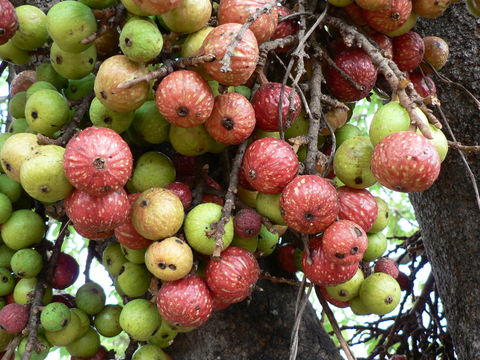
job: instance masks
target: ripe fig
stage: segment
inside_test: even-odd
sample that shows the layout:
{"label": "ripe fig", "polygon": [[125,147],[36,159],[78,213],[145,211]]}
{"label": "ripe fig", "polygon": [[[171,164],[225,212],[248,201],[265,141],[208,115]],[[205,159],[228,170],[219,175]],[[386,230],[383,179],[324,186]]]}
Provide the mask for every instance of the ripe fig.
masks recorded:
{"label": "ripe fig", "polygon": [[427,104],[431,103],[431,97],[436,96],[437,91],[435,83],[431,77],[423,75],[420,71],[415,71],[408,74],[408,76],[418,94],[423,98],[425,103]]}
{"label": "ripe fig", "polygon": [[287,272],[294,273],[298,271],[297,267],[294,261],[294,256],[295,248],[293,245],[289,244],[285,244],[285,245],[279,247],[277,251],[277,260],[283,270]]}
{"label": "ripe fig", "polygon": [[385,273],[391,276],[396,279],[399,275],[399,271],[397,263],[392,259],[385,257],[377,260],[377,261],[374,268],[374,272],[377,273],[382,272],[380,273]]}
{"label": "ripe fig", "polygon": [[145,264],[148,270],[155,276],[163,281],[173,281],[181,279],[189,273],[193,265],[193,254],[191,249],[186,242],[176,237],[170,237],[159,242],[155,242],[150,245],[145,254]]}
{"label": "ripe fig", "polygon": [[351,221],[347,220],[338,220],[328,227],[323,234],[322,245],[322,250],[328,260],[341,265],[348,265],[360,262],[368,245],[368,239],[366,234],[358,225]]}
{"label": "ripe fig", "polygon": [[24,70],[17,74],[12,81],[10,85],[10,96],[14,96],[17,93],[21,91],[27,91],[32,84],[36,82],[36,72],[33,70]]}
{"label": "ripe fig", "polygon": [[259,234],[262,223],[262,219],[260,215],[254,210],[250,209],[242,209],[234,216],[234,227],[235,233],[242,237],[251,237],[256,236]]}
{"label": "ripe fig", "polygon": [[412,10],[412,0],[392,0],[390,4],[386,9],[378,11],[363,10],[363,15],[368,25],[375,30],[385,34],[399,29],[407,20]]}
{"label": "ripe fig", "polygon": [[366,10],[377,11],[382,11],[387,9],[390,5],[391,1],[385,0],[355,0],[355,4],[357,5],[361,8]]}
{"label": "ripe fig", "polygon": [[18,27],[18,19],[15,10],[15,8],[10,1],[6,0],[2,0],[0,3],[0,11],[2,15],[0,22],[0,45],[5,44],[9,39],[13,37]]}
{"label": "ripe fig", "polygon": [[[425,51],[423,60],[427,62],[434,67],[437,71],[441,69],[446,63],[448,59],[449,53],[449,47],[447,42],[441,38],[434,36],[430,36],[423,38],[425,48]],[[428,74],[433,72],[430,66],[426,66],[422,64],[421,66],[423,71]]]}
{"label": "ripe fig", "polygon": [[166,186],[165,185],[165,189],[169,190],[179,197],[185,210],[187,210],[190,208],[192,201],[192,193],[189,187],[186,185],[180,182],[173,182]]}
{"label": "ripe fig", "polygon": [[450,4],[452,2],[449,0],[414,0],[413,3],[413,11],[418,15],[425,18],[431,19],[439,17],[443,14]]}
{"label": "ripe fig", "polygon": [[75,282],[78,277],[79,271],[79,266],[77,261],[71,256],[67,254],[62,252],[58,256],[54,272],[51,280],[50,281],[51,286],[56,289],[65,289],[70,286]]}
{"label": "ripe fig", "polygon": [[153,15],[165,13],[171,10],[176,7],[180,4],[181,0],[134,0],[134,2],[142,12],[146,12],[144,14],[135,12],[127,8],[133,14],[143,16],[148,14]]}
{"label": "ripe fig", "polygon": [[405,71],[411,71],[417,68],[420,64],[423,58],[424,53],[425,49],[422,37],[418,33],[411,31],[394,38],[392,41],[393,45],[393,60],[398,66],[400,70]]}
{"label": "ripe fig", "polygon": [[[270,38],[272,40],[283,38],[287,37],[287,36],[296,34],[300,28],[299,24],[296,20],[292,19],[293,20],[288,20],[280,22],[277,25],[274,32]],[[277,6],[278,14],[279,17],[283,17],[293,14],[292,10],[284,6]],[[289,51],[291,47],[282,47],[275,50],[278,53],[283,53]],[[346,0],[349,2],[350,4],[350,0]]]}
{"label": "ripe fig", "polygon": [[169,11],[165,13],[161,14],[161,18],[165,24],[171,31],[179,33],[187,33],[187,34],[195,32],[203,28],[208,22],[211,16],[212,10],[212,3],[208,0],[182,0],[179,4]]}
{"label": "ripe fig", "polygon": [[378,208],[374,197],[368,190],[362,189],[354,189],[344,186],[337,189],[340,205],[339,218],[352,221],[360,226],[365,232],[369,231],[377,216]]}
{"label": "ripe fig", "polygon": [[29,318],[29,312],[27,306],[13,303],[5,306],[0,310],[0,327],[9,333],[16,334],[22,332],[26,326]]}

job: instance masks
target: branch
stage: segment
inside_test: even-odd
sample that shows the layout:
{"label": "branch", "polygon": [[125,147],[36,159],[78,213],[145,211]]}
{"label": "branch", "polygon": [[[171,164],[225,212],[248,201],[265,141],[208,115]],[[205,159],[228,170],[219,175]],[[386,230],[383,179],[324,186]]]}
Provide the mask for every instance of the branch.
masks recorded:
{"label": "branch", "polygon": [[94,14],[97,19],[99,19],[99,26],[98,31],[85,38],[80,42],[83,44],[88,44],[93,42],[104,34],[109,30],[115,27],[120,25],[123,21],[127,13],[124,6],[121,2],[114,7],[109,8],[101,10],[94,10]]}
{"label": "branch", "polygon": [[222,65],[221,72],[231,72],[232,70],[230,66],[232,57],[236,48],[242,39],[249,28],[258,17],[271,11],[272,8],[276,5],[277,1],[274,0],[269,2],[262,7],[257,9],[256,12],[249,16],[248,20],[242,26],[239,31],[236,35],[233,40],[228,46],[226,50],[225,54],[223,58],[220,62]]}
{"label": "branch", "polygon": [[480,145],[474,145],[472,146],[464,145],[460,143],[452,141],[448,141],[448,143],[449,147],[466,152],[480,152]]}
{"label": "branch", "polygon": [[133,338],[129,337],[129,344],[126,350],[125,351],[125,356],[124,360],[131,360],[134,353],[137,349],[139,344],[138,341],[134,340]]}
{"label": "branch", "polygon": [[92,262],[95,257],[96,248],[95,250],[96,242],[91,240],[90,239],[88,247],[88,251],[85,268],[84,272],[85,278],[85,283],[90,282],[90,269]]}
{"label": "branch", "polygon": [[232,212],[235,207],[235,196],[238,186],[238,177],[244,154],[248,144],[248,139],[239,146],[232,164],[232,170],[230,174],[230,181],[226,195],[221,217],[217,222],[211,224],[211,231],[207,232],[207,236],[215,238],[216,246],[213,254],[213,258],[219,258],[222,250],[223,250],[223,236],[225,232],[224,228],[227,222],[230,220]]}
{"label": "branch", "polygon": [[2,360],[10,360],[15,350],[18,346],[20,342],[22,339],[22,334],[18,334],[15,338],[11,340],[7,347],[5,352],[1,359]]}
{"label": "branch", "polygon": [[201,64],[208,63],[215,61],[215,56],[211,54],[205,54],[207,55],[202,55],[185,58],[173,61],[166,61],[164,65],[160,68],[156,70],[147,73],[146,75],[123,82],[118,85],[117,88],[122,89],[126,89],[130,88],[139,83],[144,82],[142,81],[148,82],[155,79],[160,79],[175,71],[175,70],[182,69],[193,66],[197,66]]}
{"label": "branch", "polygon": [[294,286],[302,286],[302,282],[292,279],[287,279],[282,277],[278,277],[270,275],[270,273],[263,271],[262,271],[259,277],[261,279],[267,280],[273,283],[279,283],[286,284]]}

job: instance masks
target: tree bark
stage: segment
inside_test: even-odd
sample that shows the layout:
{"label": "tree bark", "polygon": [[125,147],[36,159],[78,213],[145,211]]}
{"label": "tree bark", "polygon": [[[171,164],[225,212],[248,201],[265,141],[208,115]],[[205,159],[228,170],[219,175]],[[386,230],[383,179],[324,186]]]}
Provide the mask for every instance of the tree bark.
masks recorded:
{"label": "tree bark", "polygon": [[[467,360],[479,358],[480,351],[480,215],[472,185],[458,152],[452,148],[442,166],[441,175],[433,187],[424,193],[410,194],[422,232],[423,239],[428,257],[431,263],[437,287],[445,308],[449,331],[453,339],[458,357]],[[452,80],[461,83],[477,97],[480,97],[480,29],[477,19],[469,14],[463,2],[450,7],[442,17],[434,20],[426,19],[417,25],[416,30],[423,36],[432,35],[442,37],[450,44],[450,57],[446,67],[440,71]],[[464,91],[455,86],[442,82],[437,78],[436,83],[443,109],[457,139],[461,143],[471,145],[480,145],[480,111]],[[477,180],[480,180],[480,153],[464,153]],[[445,127],[446,136],[451,139]]]}

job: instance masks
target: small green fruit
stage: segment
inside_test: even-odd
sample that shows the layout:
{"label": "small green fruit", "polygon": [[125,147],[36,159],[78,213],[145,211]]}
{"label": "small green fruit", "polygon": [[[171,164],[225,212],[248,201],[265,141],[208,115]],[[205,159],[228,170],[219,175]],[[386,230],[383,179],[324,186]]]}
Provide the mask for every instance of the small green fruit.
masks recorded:
{"label": "small green fruit", "polygon": [[121,249],[120,244],[116,243],[110,243],[105,249],[102,256],[102,262],[108,272],[112,276],[118,276],[121,270],[124,263],[128,261],[124,256]]}
{"label": "small green fruit", "polygon": [[305,115],[303,111],[302,111],[292,124],[285,132],[285,138],[288,139],[293,138],[298,136],[307,135],[308,133],[310,123],[309,122],[305,117]]}
{"label": "small green fruit", "polygon": [[31,61],[31,57],[27,51],[19,49],[13,44],[10,39],[8,42],[0,46],[0,58],[10,63],[17,65],[25,65]]}
{"label": "small green fruit", "polygon": [[50,344],[57,346],[65,346],[71,343],[80,336],[80,320],[76,313],[71,308],[70,313],[71,315],[70,320],[64,328],[59,331],[53,332],[49,331],[45,331],[45,336]]}
{"label": "small green fruit", "polygon": [[77,307],[81,310],[90,315],[93,315],[98,313],[104,308],[106,299],[105,293],[102,287],[98,284],[93,282],[89,282],[81,286],[78,290],[75,297]]}
{"label": "small green fruit", "polygon": [[0,153],[1,165],[6,174],[13,180],[20,183],[20,168],[24,160],[31,155],[38,146],[37,140],[37,136],[33,134],[20,133],[10,136],[5,142]]}
{"label": "small green fruit", "polygon": [[12,123],[10,125],[8,130],[11,134],[26,133],[33,133],[33,130],[30,128],[28,123],[26,119],[22,117],[22,118],[13,119]]}
{"label": "small green fruit", "polygon": [[[212,203],[203,203],[193,208],[187,215],[184,224],[184,230],[186,238],[191,247],[202,254],[209,255],[213,254],[215,247],[215,238],[207,235],[207,234],[211,229],[210,225],[220,219],[222,211],[222,206]],[[222,236],[223,244],[223,249],[225,249],[232,243],[234,231],[232,218],[230,218],[224,229],[224,235]]]}
{"label": "small green fruit", "polygon": [[160,347],[153,345],[144,345],[137,349],[133,355],[132,360],[167,360],[171,359]]}
{"label": "small green fruit", "polygon": [[50,83],[51,82],[37,80],[37,81],[28,88],[26,92],[26,96],[27,100],[35,93],[42,90],[51,90],[55,91],[57,90],[54,85]]}
{"label": "small green fruit", "polygon": [[12,204],[8,196],[2,193],[0,193],[0,224],[4,223],[8,220],[11,215],[12,211]]}
{"label": "small green fruit", "polygon": [[258,250],[261,256],[267,256],[273,253],[279,241],[279,233],[270,232],[265,225],[262,224],[260,232],[258,236],[259,241],[258,242]]}
{"label": "small green fruit", "polygon": [[82,336],[87,332],[90,327],[90,320],[89,316],[85,312],[78,308],[74,308],[73,307],[72,312],[76,314],[80,322],[79,330],[77,338],[81,337]]}
{"label": "small green fruit", "polygon": [[[13,296],[16,303],[24,305],[31,303],[36,287],[37,282],[37,278],[21,278],[16,284],[13,291]],[[45,305],[51,302],[52,298],[52,288],[47,286],[45,293],[41,302]]]}
{"label": "small green fruit", "polygon": [[189,128],[182,128],[174,125],[170,125],[169,136],[170,143],[177,152],[183,155],[190,156],[198,156],[208,152],[213,145],[214,141],[205,129],[203,125]]}
{"label": "small green fruit", "polygon": [[400,301],[401,291],[399,284],[394,278],[387,274],[383,273],[373,273],[364,280],[360,288],[359,297],[369,311],[378,315],[384,315],[394,310]]}
{"label": "small green fruit", "polygon": [[122,253],[126,259],[128,261],[135,264],[144,264],[145,262],[145,254],[148,248],[138,249],[137,250],[128,248],[123,245],[121,245],[121,249]]}
{"label": "small green fruit", "polygon": [[354,276],[349,280],[341,284],[333,286],[327,286],[325,287],[328,294],[333,298],[340,301],[348,301],[358,296],[359,291],[361,285],[364,280],[364,276],[362,270],[358,269]]}
{"label": "small green fruit", "polygon": [[123,330],[129,334],[134,339],[140,341],[146,341],[151,338],[160,326],[161,318],[156,307],[156,305],[144,299],[136,299],[129,302],[124,306],[120,315],[120,324]]}
{"label": "small green fruit", "polygon": [[53,68],[61,75],[68,79],[81,79],[90,74],[93,70],[96,62],[97,56],[96,48],[93,44],[80,53],[68,52],[60,48],[58,44],[54,42],[51,47],[50,52],[50,58]]}
{"label": "small green fruit", "polygon": [[160,53],[163,47],[163,37],[156,25],[150,21],[139,19],[132,19],[124,26],[120,34],[119,45],[123,53],[132,61],[139,63],[146,63],[156,58]]}
{"label": "small green fruit", "polygon": [[258,236],[247,238],[241,237],[236,234],[235,233],[231,244],[231,245],[237,247],[243,248],[253,253],[257,250],[258,243],[259,241]]}
{"label": "small green fruit", "polygon": [[187,33],[187,34],[195,32],[203,28],[207,23],[211,16],[212,10],[212,6],[210,0],[182,0],[179,6],[164,14],[161,14],[161,18],[172,32],[183,33]]}
{"label": "small green fruit", "polygon": [[363,257],[363,261],[372,261],[382,256],[385,252],[387,248],[387,239],[382,233],[378,232],[373,234],[369,233],[367,234],[368,240],[368,246],[365,252]]}
{"label": "small green fruit", "polygon": [[80,357],[90,357],[94,355],[98,350],[100,346],[100,339],[98,334],[93,328],[89,328],[87,332],[84,335],[67,345],[67,350],[71,356]]}
{"label": "small green fruit", "polygon": [[149,143],[156,144],[162,143],[168,140],[170,124],[165,119],[160,113],[159,113],[154,100],[150,100],[145,102],[142,106],[135,111],[133,121],[133,126],[140,137]]}
{"label": "small green fruit", "polygon": [[353,137],[346,140],[337,150],[334,157],[334,167],[335,173],[340,180],[348,186],[357,189],[364,189],[376,183],[376,180],[370,168],[371,159],[373,152],[373,148],[368,137]]}
{"label": "small green fruit", "polygon": [[124,113],[120,113],[109,109],[105,106],[96,98],[94,98],[91,103],[89,111],[90,120],[94,126],[103,127],[111,129],[120,134],[125,131],[129,128],[132,122],[134,116],[133,112]]}
{"label": "small green fruit", "polygon": [[371,313],[363,303],[360,297],[358,296],[349,301],[349,303],[350,307],[353,313],[357,315],[367,315],[371,314]]}
{"label": "small green fruit", "polygon": [[152,151],[143,154],[137,161],[133,173],[132,178],[133,186],[140,192],[141,192],[154,187],[163,187],[175,181],[176,176],[176,172],[172,162],[167,156],[159,152]]}
{"label": "small green fruit", "polygon": [[165,348],[169,346],[173,343],[174,338],[178,335],[178,331],[173,330],[169,323],[167,321],[161,320],[161,325],[152,337],[148,341],[149,343],[157,346],[161,348]]}
{"label": "small green fruit", "polygon": [[116,0],[80,0],[80,2],[84,4],[93,9],[104,9],[117,5],[118,1]]}
{"label": "small green fruit", "polygon": [[11,257],[11,268],[14,273],[19,277],[26,278],[33,278],[39,274],[43,266],[43,260],[41,255],[35,250],[28,248],[19,250]]}
{"label": "small green fruit", "polygon": [[68,85],[64,92],[67,99],[72,100],[80,99],[84,97],[93,91],[95,78],[95,74],[89,74],[84,77],[78,80],[72,79],[68,80]]}
{"label": "small green fruit", "polygon": [[8,110],[10,115],[14,118],[24,118],[25,116],[25,106],[27,98],[26,97],[26,91],[22,91],[17,93],[10,99],[10,100],[8,104]]}
{"label": "small green fruit", "polygon": [[375,146],[383,139],[389,135],[396,132],[409,130],[410,122],[410,118],[406,109],[397,101],[393,101],[379,108],[375,114],[372,120],[369,131],[369,135],[372,145]]}
{"label": "small green fruit", "polygon": [[38,91],[28,98],[25,108],[25,113],[26,119],[31,129],[46,136],[52,137],[55,132],[61,129],[64,124],[66,124],[69,119],[69,108],[67,103],[61,94],[56,91],[47,89]]}
{"label": "small green fruit", "polygon": [[0,245],[0,267],[5,268],[10,268],[10,262],[15,252],[16,251],[9,248],[4,244]]}
{"label": "small green fruit", "polygon": [[207,36],[214,28],[209,26],[208,26],[193,33],[189,34],[182,45],[182,49],[180,55],[182,58],[194,56],[198,55],[202,46],[203,42]]}
{"label": "small green fruit", "polygon": [[[446,157],[449,148],[447,139],[445,135],[442,130],[429,123],[426,117],[422,111],[422,116],[419,117],[426,119],[423,121],[427,122],[433,139],[428,140],[433,144],[437,151],[442,162]],[[417,133],[421,134],[420,129],[417,129]]]}
{"label": "small green fruit", "polygon": [[337,148],[343,144],[347,139],[354,137],[361,136],[361,132],[359,128],[351,124],[348,124],[348,123],[337,129],[335,133],[336,141]]}
{"label": "small green fruit", "polygon": [[116,281],[117,285],[124,294],[129,297],[139,297],[145,294],[149,287],[151,279],[151,275],[148,271],[144,265],[136,264],[129,262],[123,264],[122,269]]}
{"label": "small green fruit", "polygon": [[18,20],[18,28],[11,40],[16,47],[22,50],[30,51],[40,47],[48,40],[48,35],[46,25],[46,15],[37,7],[30,5],[22,5],[15,8]]}
{"label": "small green fruit", "polygon": [[58,302],[54,302],[49,304],[43,309],[41,313],[40,320],[41,324],[45,330],[53,332],[62,330],[69,324],[72,314],[69,308],[65,304]]}
{"label": "small green fruit", "polygon": [[113,337],[118,335],[122,330],[120,326],[119,319],[122,307],[118,305],[106,305],[102,311],[95,316],[94,324],[96,329],[102,336],[109,337]]}
{"label": "small green fruit", "polygon": [[258,193],[256,200],[256,209],[259,214],[266,217],[276,224],[285,225],[285,221],[281,215],[280,208],[280,198],[281,194],[268,194]]}
{"label": "small green fruit", "polygon": [[1,267],[0,270],[0,296],[5,296],[9,294],[13,291],[15,286],[15,282],[14,278],[8,269]]}
{"label": "small green fruit", "polygon": [[[35,349],[31,352],[31,356],[28,358],[31,360],[43,360],[48,356],[50,349],[51,346],[44,336],[40,335],[39,335],[36,340],[38,340],[42,346],[41,349],[43,350],[39,351]],[[26,351],[26,347],[28,342],[28,337],[24,337],[20,343],[17,349],[18,354],[21,358]]]}
{"label": "small green fruit", "polygon": [[43,219],[36,213],[30,210],[18,210],[13,212],[9,219],[3,224],[1,234],[4,242],[10,249],[17,250],[28,247],[40,242],[42,240],[45,229],[45,225]]}
{"label": "small green fruit", "polygon": [[68,85],[68,80],[64,77],[57,73],[53,67],[50,63],[42,63],[37,67],[36,72],[36,77],[37,81],[45,81],[50,83],[55,86],[56,90],[60,90],[64,88]]}
{"label": "small green fruit", "polygon": [[382,198],[375,196],[375,198],[377,205],[377,216],[374,223],[373,224],[369,231],[369,233],[376,233],[381,231],[388,225],[389,219],[389,208],[387,202],[385,202]]}
{"label": "small green fruit", "polygon": [[353,0],[328,0],[329,3],[337,7],[344,7],[353,3]]}
{"label": "small green fruit", "polygon": [[17,182],[8,177],[6,174],[0,174],[0,192],[8,196],[8,197],[12,203],[16,202],[21,197],[22,193],[22,189],[21,185]]}
{"label": "small green fruit", "polygon": [[125,7],[128,11],[130,13],[139,16],[149,16],[150,14],[143,11],[136,5],[134,0],[120,0],[121,2]]}

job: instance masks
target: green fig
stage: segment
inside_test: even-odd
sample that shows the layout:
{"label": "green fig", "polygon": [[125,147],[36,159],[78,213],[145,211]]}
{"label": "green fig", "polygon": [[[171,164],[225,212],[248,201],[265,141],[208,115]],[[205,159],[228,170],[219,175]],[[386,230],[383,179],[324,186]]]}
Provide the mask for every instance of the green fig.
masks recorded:
{"label": "green fig", "polygon": [[16,335],[7,333],[5,330],[1,329],[0,330],[0,351],[5,351],[10,342],[14,337]]}
{"label": "green fig", "polygon": [[116,280],[117,285],[126,296],[131,297],[139,297],[145,294],[149,288],[151,279],[151,275],[148,271],[144,265],[131,263],[132,262],[126,262],[122,267],[122,269]]}
{"label": "green fig", "polygon": [[80,357],[90,357],[96,354],[100,346],[100,339],[99,335],[93,328],[89,328],[87,332],[84,335],[70,343],[66,347],[71,356]]}
{"label": "green fig", "polygon": [[122,307],[118,305],[106,305],[102,311],[95,316],[94,324],[96,328],[100,335],[107,337],[113,337],[118,335],[122,330],[119,321],[120,314],[122,310]]}
{"label": "green fig", "polygon": [[8,220],[11,215],[12,211],[12,204],[8,196],[2,193],[0,193],[0,224],[4,223]]}
{"label": "green fig", "polygon": [[357,315],[367,315],[371,314],[371,313],[362,301],[360,297],[358,296],[349,301],[349,305],[353,313]]}
{"label": "green fig", "polygon": [[347,123],[335,131],[336,143],[337,148],[341,146],[346,140],[353,137],[357,137],[362,135],[362,134],[359,128],[351,124]]}
{"label": "green fig", "polygon": [[50,52],[50,58],[53,68],[61,75],[68,79],[82,79],[92,72],[95,66],[97,55],[96,49],[94,45],[92,45],[80,53],[68,52],[60,48],[56,42],[54,42],[51,47]]}
{"label": "green fig", "polygon": [[8,110],[10,115],[14,118],[24,118],[25,116],[25,105],[27,100],[26,95],[26,91],[22,91],[17,93],[10,99],[10,100],[8,104]]}
{"label": "green fig", "polygon": [[[48,356],[50,349],[51,346],[44,336],[40,335],[35,339],[42,345],[39,349],[34,348],[29,359],[32,360],[43,360]],[[21,341],[17,349],[17,352],[20,357],[22,357],[26,350],[26,348],[28,341],[28,337],[24,337]]]}
{"label": "green fig", "polygon": [[91,103],[89,111],[89,115],[93,126],[109,128],[120,134],[125,131],[129,128],[132,122],[134,116],[134,112],[121,113],[111,110],[104,105],[96,98],[94,98]]}
{"label": "green fig", "polygon": [[46,89],[48,90],[41,90],[30,96],[26,103],[25,112],[26,119],[31,129],[46,136],[52,137],[51,136],[65,125],[69,119],[69,108],[67,103],[63,96],[56,91]]}
{"label": "green fig", "polygon": [[40,318],[40,322],[44,329],[52,332],[59,331],[65,328],[69,323],[72,316],[72,312],[70,310],[65,304],[58,302],[53,302],[45,306],[41,313]]}
{"label": "green fig", "polygon": [[22,5],[15,8],[16,13],[18,20],[18,28],[11,40],[16,47],[20,49],[30,51],[40,47],[48,40],[48,35],[46,25],[46,16],[40,8],[30,5]]}
{"label": "green fig", "polygon": [[144,264],[145,262],[145,254],[147,250],[147,248],[139,249],[132,249],[128,248],[122,244],[121,247],[122,254],[125,256],[126,260],[132,263],[137,264]]}
{"label": "green fig", "polygon": [[105,249],[102,256],[102,262],[108,272],[112,276],[118,276],[121,270],[124,263],[128,261],[124,256],[121,249],[120,244],[116,243],[110,243]]}
{"label": "green fig", "polygon": [[82,310],[78,308],[71,308],[72,312],[76,314],[80,322],[79,323],[79,329],[78,336],[77,338],[82,336],[87,332],[90,327],[91,324],[89,315]]}
{"label": "green fig", "polygon": [[30,86],[27,90],[26,92],[26,96],[27,100],[28,100],[30,96],[39,91],[48,89],[49,90],[57,91],[56,87],[52,84],[49,82],[41,80],[38,80]]}
{"label": "green fig", "polygon": [[13,119],[10,125],[8,130],[11,134],[26,133],[33,133],[33,131],[29,126],[28,121],[24,118],[16,118],[18,119]]}
{"label": "green fig", "polygon": [[22,189],[21,185],[17,182],[8,177],[6,174],[0,174],[0,192],[8,196],[8,197],[12,203],[13,203],[20,199],[20,198],[22,194]]}
{"label": "green fig", "polygon": [[13,180],[19,183],[20,181],[20,168],[24,160],[32,154],[36,149],[39,146],[37,142],[37,136],[33,134],[20,133],[13,135],[6,140],[0,152],[0,158],[2,167],[8,177]]}
{"label": "green fig", "polygon": [[392,101],[378,109],[372,119],[369,130],[369,135],[372,145],[375,146],[383,139],[389,135],[396,132],[409,130],[410,122],[410,118],[406,109],[397,101]]}
{"label": "green fig", "polygon": [[361,269],[357,269],[357,271],[353,277],[349,280],[345,282],[338,285],[332,286],[326,286],[325,288],[328,294],[334,299],[345,302],[350,300],[358,296],[361,284],[364,280],[364,276]]}
{"label": "green fig", "polygon": [[183,155],[190,156],[198,156],[208,152],[213,145],[214,141],[205,129],[203,125],[201,125],[189,128],[184,128],[178,127],[172,124],[169,131],[169,139],[175,151]]}
{"label": "green fig", "polygon": [[174,330],[167,321],[162,319],[160,326],[153,336],[148,340],[149,343],[157,346],[161,348],[165,348],[171,345],[174,339],[178,335],[178,331]]}
{"label": "green fig", "polygon": [[262,224],[260,232],[258,236],[258,251],[261,256],[267,256],[273,253],[279,241],[279,233],[270,232],[265,225]]}
{"label": "green fig", "polygon": [[167,156],[162,153],[152,151],[143,154],[137,161],[133,173],[132,178],[133,186],[140,192],[141,192],[154,187],[163,187],[175,181],[176,176],[176,172],[172,162]]}
{"label": "green fig", "polygon": [[193,33],[189,34],[182,45],[182,49],[180,55],[183,58],[190,57],[198,55],[202,46],[203,42],[207,36],[214,28],[210,26],[207,26]]}
{"label": "green fig", "polygon": [[128,333],[132,338],[138,341],[146,341],[152,337],[159,327],[161,322],[161,318],[158,312],[156,305],[144,299],[136,299],[127,303],[123,308],[120,315],[120,325],[124,331]]}
{"label": "green fig", "polygon": [[281,194],[268,194],[258,193],[256,200],[256,209],[259,214],[266,217],[276,224],[285,225],[285,221],[281,215],[280,208],[280,198]]}
{"label": "green fig", "polygon": [[0,45],[0,58],[10,63],[17,65],[25,65],[31,61],[31,57],[28,51],[22,50],[16,47],[12,42],[12,40],[10,40],[4,44]]}
{"label": "green fig", "polygon": [[371,312],[378,315],[384,315],[394,310],[400,301],[401,291],[399,284],[391,275],[379,272],[378,273],[374,273],[368,276],[362,283],[359,294],[361,300],[367,309]]}
{"label": "green fig", "polygon": [[118,0],[80,0],[80,2],[84,4],[93,9],[104,9],[115,6],[118,4]]}
{"label": "green fig", "polygon": [[[36,290],[37,278],[21,278],[16,284],[13,291],[13,297],[16,303],[24,305],[28,304],[32,302],[35,291]],[[41,302],[45,305],[50,304],[52,297],[52,287],[47,287]]]}
{"label": "green fig", "polygon": [[162,35],[155,24],[149,21],[140,19],[132,19],[124,26],[120,34],[119,43],[122,52],[132,61],[139,63],[145,63],[155,59],[161,52],[163,45],[163,39]]}
{"label": "green fig", "polygon": [[15,286],[15,282],[14,278],[8,269],[1,267],[0,270],[0,296],[5,296],[9,294],[13,291]]}
{"label": "green fig", "polygon": [[26,278],[32,278],[38,275],[42,269],[43,265],[43,260],[41,255],[35,250],[28,248],[19,250],[11,257],[11,268],[14,273],[19,277]]}
{"label": "green fig", "polygon": [[154,345],[144,345],[137,349],[133,355],[132,360],[168,360],[172,359],[159,347]]}
{"label": "green fig", "polygon": [[145,102],[142,106],[135,111],[133,121],[133,126],[140,137],[149,143],[156,144],[162,143],[168,140],[170,124],[165,119],[159,112],[154,101],[150,100]]}
{"label": "green fig", "polygon": [[150,15],[150,14],[141,10],[136,4],[134,0],[120,0],[121,2],[125,7],[128,11],[130,13],[139,16],[146,16]]}
{"label": "green fig", "polygon": [[187,34],[195,32],[203,28],[210,19],[212,11],[212,3],[208,0],[182,0],[179,6],[176,7],[168,12],[160,15],[166,25],[172,32],[183,33],[187,33]]}
{"label": "green fig", "polygon": [[375,196],[375,198],[377,205],[377,216],[374,223],[373,224],[369,231],[369,233],[376,233],[381,231],[388,225],[389,219],[389,208],[387,202],[385,202],[382,198]]}
{"label": "green fig", "polygon": [[243,248],[254,254],[257,249],[257,248],[259,240],[258,236],[246,238],[238,236],[239,235],[235,234],[234,235],[231,245],[236,247]]}
{"label": "green fig", "polygon": [[11,260],[11,259],[15,253],[15,250],[10,249],[9,247],[4,244],[0,245],[0,267],[5,268],[10,268]]}
{"label": "green fig", "polygon": [[4,243],[11,249],[17,250],[31,246],[38,243],[42,240],[45,230],[45,225],[43,220],[40,215],[30,210],[20,210],[14,211],[8,220],[3,224],[1,233]]}
{"label": "green fig", "polygon": [[49,331],[45,331],[45,336],[49,343],[55,346],[65,346],[71,343],[77,339],[80,335],[80,319],[72,309],[69,310],[71,315],[70,320],[66,326],[60,330],[55,332]]}
{"label": "green fig", "polygon": [[385,252],[387,248],[387,239],[382,233],[378,232],[373,234],[369,233],[367,234],[368,240],[368,246],[363,256],[363,261],[372,261],[382,256]]}
{"label": "green fig", "polygon": [[99,284],[92,282],[88,282],[80,287],[75,295],[76,305],[79,309],[90,315],[98,314],[104,307],[106,298],[105,293],[103,289]]}
{"label": "green fig", "polygon": [[41,63],[36,69],[36,77],[37,81],[45,81],[50,83],[55,86],[56,90],[60,90],[64,88],[68,85],[68,80],[64,77],[57,73],[51,64],[52,63]]}
{"label": "green fig", "polygon": [[65,96],[70,100],[75,100],[80,99],[84,97],[93,91],[95,75],[91,73],[78,80],[72,79],[68,80],[68,85],[65,91]]}

